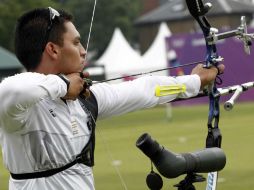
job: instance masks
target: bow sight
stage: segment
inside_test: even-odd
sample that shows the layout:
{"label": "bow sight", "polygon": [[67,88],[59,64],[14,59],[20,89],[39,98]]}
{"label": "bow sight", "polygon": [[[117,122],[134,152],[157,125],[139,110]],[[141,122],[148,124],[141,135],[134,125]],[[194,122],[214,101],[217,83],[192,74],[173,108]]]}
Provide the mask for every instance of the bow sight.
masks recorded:
{"label": "bow sight", "polygon": [[245,16],[242,16],[241,19],[241,24],[237,29],[230,31],[229,31],[222,33],[218,33],[218,29],[214,28],[210,28],[210,33],[208,37],[206,39],[209,45],[216,44],[217,41],[228,38],[232,37],[236,37],[241,40],[244,44],[244,49],[246,54],[250,54],[250,46],[252,45],[252,41],[250,40],[254,39],[254,34],[248,34],[247,29],[246,19]]}

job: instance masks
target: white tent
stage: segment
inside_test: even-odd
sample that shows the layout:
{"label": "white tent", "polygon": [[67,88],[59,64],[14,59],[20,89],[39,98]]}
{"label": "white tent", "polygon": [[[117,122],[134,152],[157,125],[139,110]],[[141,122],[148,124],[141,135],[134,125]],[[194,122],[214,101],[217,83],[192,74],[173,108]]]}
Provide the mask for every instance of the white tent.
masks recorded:
{"label": "white tent", "polygon": [[134,74],[139,71],[140,71],[139,67],[141,67],[141,57],[129,44],[123,35],[120,29],[116,28],[114,32],[110,42],[103,55],[97,60],[95,64],[98,65],[103,65],[105,68],[106,75],[106,79],[112,79],[110,78],[120,77],[132,74]]}
{"label": "white tent", "polygon": [[[152,71],[165,68],[168,67],[168,60],[172,57],[170,56],[175,56],[174,52],[170,51],[170,53],[168,53],[166,43],[166,37],[170,37],[172,35],[166,23],[165,24],[164,22],[160,24],[158,32],[153,42],[146,52],[143,54],[142,59],[142,64],[145,71]],[[172,108],[170,103],[164,105],[166,105],[166,117],[168,121],[172,118]],[[157,75],[163,75],[165,76],[169,75],[169,70],[166,70],[158,72],[154,73]]]}
{"label": "white tent", "polygon": [[[142,64],[146,71],[155,70],[165,68],[168,66],[167,61],[167,54],[166,41],[166,37],[172,36],[171,35],[171,33],[166,23],[162,22],[164,23],[161,23],[157,34],[153,42],[147,51],[143,54],[142,59]],[[167,71],[162,71],[155,74],[166,75],[167,75],[169,71],[165,70]]]}

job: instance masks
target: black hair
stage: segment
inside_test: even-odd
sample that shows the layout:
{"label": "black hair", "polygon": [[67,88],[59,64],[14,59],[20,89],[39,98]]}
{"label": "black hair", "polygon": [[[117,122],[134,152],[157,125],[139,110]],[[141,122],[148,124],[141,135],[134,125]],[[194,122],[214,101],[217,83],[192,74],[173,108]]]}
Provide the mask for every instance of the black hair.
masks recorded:
{"label": "black hair", "polygon": [[48,30],[50,23],[50,12],[49,8],[38,8],[25,13],[18,19],[15,30],[15,54],[19,60],[28,71],[35,69],[39,64],[41,60],[42,54],[45,48],[46,44],[50,41],[59,45],[63,45],[63,40],[62,36],[66,31],[64,24],[67,21],[72,21],[73,18],[72,15],[62,10],[58,10],[61,16],[56,16],[52,21],[52,26],[50,30]]}

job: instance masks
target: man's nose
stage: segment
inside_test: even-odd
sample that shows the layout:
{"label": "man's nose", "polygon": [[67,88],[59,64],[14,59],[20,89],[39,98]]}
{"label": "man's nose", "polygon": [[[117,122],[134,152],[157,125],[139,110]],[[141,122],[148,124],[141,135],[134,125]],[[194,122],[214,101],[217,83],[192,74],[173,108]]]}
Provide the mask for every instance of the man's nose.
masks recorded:
{"label": "man's nose", "polygon": [[81,57],[85,58],[87,54],[87,52],[83,46],[81,46],[81,48],[80,53]]}

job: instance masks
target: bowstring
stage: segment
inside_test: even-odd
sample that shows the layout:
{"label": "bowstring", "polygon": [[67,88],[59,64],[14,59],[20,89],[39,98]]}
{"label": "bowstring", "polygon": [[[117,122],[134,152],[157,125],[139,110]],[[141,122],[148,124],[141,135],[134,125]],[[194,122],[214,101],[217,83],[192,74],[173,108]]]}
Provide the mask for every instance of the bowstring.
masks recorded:
{"label": "bowstring", "polygon": [[[93,10],[90,24],[88,36],[86,47],[86,51],[88,52],[89,45],[91,36],[91,33],[93,25],[95,13],[97,2],[97,0],[94,0]],[[86,62],[87,57],[86,55],[85,60]]]}
{"label": "bowstring", "polygon": [[98,132],[101,138],[103,144],[106,149],[106,152],[108,156],[108,158],[111,162],[111,166],[112,164],[120,180],[123,187],[123,189],[128,190],[126,183],[121,173],[119,168],[118,167],[116,163],[115,165],[113,161],[115,160],[113,156],[111,150],[110,152],[110,147],[108,141],[102,133],[102,132],[98,126],[97,130],[98,128]]}
{"label": "bowstring", "polygon": [[[87,42],[86,47],[86,51],[88,54],[89,42],[90,44],[91,33],[93,26],[94,19],[95,15],[95,12],[97,4],[97,0],[94,0],[94,2],[92,14],[89,30]],[[110,148],[107,142],[99,128],[97,128],[98,131],[101,138],[106,149],[106,151],[108,155],[110,161],[113,162],[114,160],[112,154],[110,150]],[[114,167],[114,168],[120,180],[122,185],[125,190],[128,190],[127,186],[119,169],[115,164]],[[87,54],[85,57],[85,62],[87,59]],[[95,122],[94,118],[92,116],[92,118],[94,121]],[[85,65],[84,67],[83,71],[85,69]]]}

